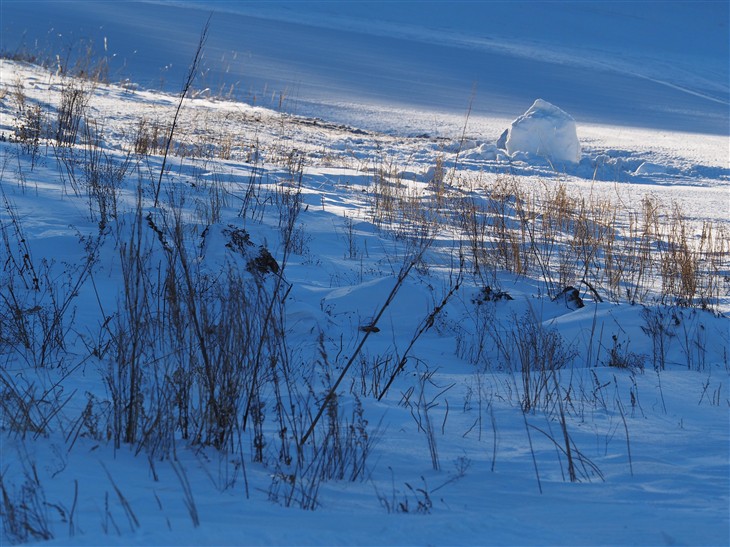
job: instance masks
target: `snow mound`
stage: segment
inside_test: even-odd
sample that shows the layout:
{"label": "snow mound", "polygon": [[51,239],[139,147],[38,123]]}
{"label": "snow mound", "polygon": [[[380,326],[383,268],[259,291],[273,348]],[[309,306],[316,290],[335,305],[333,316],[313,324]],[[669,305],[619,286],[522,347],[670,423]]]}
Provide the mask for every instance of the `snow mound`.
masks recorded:
{"label": "snow mound", "polygon": [[577,136],[575,121],[571,116],[559,108],[544,100],[538,98],[525,113],[512,122],[505,144],[507,152],[512,155],[518,152],[533,154],[546,157],[552,161],[576,163],[580,162],[581,148]]}
{"label": "snow mound", "polygon": [[647,162],[643,162],[634,172],[635,175],[644,175],[663,174],[667,174],[667,168],[661,165],[653,163]]}
{"label": "snow mound", "polygon": [[465,151],[462,155],[462,159],[477,160],[485,160],[489,161],[502,160],[505,158],[505,153],[496,146],[492,144],[483,143]]}

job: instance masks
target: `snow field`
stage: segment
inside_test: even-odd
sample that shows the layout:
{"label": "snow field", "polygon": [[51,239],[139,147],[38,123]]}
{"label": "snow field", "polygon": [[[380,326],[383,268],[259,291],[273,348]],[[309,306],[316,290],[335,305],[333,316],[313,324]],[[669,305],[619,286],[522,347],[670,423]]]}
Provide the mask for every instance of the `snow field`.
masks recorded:
{"label": "snow field", "polygon": [[[721,544],[728,536],[728,320],[726,220],[720,206],[728,188],[721,157],[704,163],[684,151],[685,135],[668,139],[677,172],[641,171],[636,163],[667,164],[666,157],[611,143],[612,129],[590,128],[595,136],[576,166],[557,172],[540,158],[499,155],[477,139],[420,138],[376,133],[231,102],[198,99],[185,102],[158,208],[150,202],[161,162],[155,131],[164,136],[176,98],[100,84],[88,90],[87,116],[76,144],[64,149],[43,138],[36,152],[11,141],[1,143],[4,237],[2,487],[9,497],[3,508],[5,540],[69,544],[662,544]],[[225,360],[227,349],[251,351],[229,332],[260,336],[269,367],[245,384],[215,383],[239,388],[236,415],[219,443],[212,407],[206,407],[203,343]],[[52,77],[39,68],[2,61],[3,85],[19,80],[30,104],[40,105],[51,128],[65,88],[87,84]],[[583,247],[572,243],[582,200],[597,206],[585,227],[601,228],[622,259],[610,275],[605,261],[579,261]],[[180,414],[158,413],[176,370],[189,373],[189,437],[184,438]],[[660,246],[642,263],[643,242],[671,241],[674,226],[687,229],[687,253],[674,255]],[[95,188],[89,162],[100,153],[99,168],[127,166],[123,174]],[[129,419],[132,373],[123,363],[138,363],[141,413]],[[576,310],[552,299],[570,280],[586,305]],[[1,131],[14,136],[19,117],[7,100],[0,115]],[[707,268],[704,276],[666,268],[682,255]],[[703,221],[720,235],[698,255],[692,255]],[[265,247],[282,270],[249,272]],[[325,402],[326,411],[307,444],[300,437]],[[670,198],[679,197],[689,214],[672,223]],[[651,195],[661,214],[646,216],[640,203]],[[240,421],[249,404],[262,411],[244,428]],[[138,270],[142,293],[123,277]],[[353,358],[333,399],[328,391]],[[491,300],[486,285],[513,298]],[[343,478],[326,465],[343,461]],[[383,309],[376,332],[364,332]],[[130,422],[135,429],[131,443],[123,440]],[[143,350],[125,355],[136,339]],[[186,312],[175,324],[174,304]],[[57,315],[59,301],[68,302],[67,312]],[[612,167],[596,176],[599,161]],[[35,291],[30,266],[40,275]],[[197,332],[192,318],[208,322]],[[21,301],[13,306],[8,287]]]}

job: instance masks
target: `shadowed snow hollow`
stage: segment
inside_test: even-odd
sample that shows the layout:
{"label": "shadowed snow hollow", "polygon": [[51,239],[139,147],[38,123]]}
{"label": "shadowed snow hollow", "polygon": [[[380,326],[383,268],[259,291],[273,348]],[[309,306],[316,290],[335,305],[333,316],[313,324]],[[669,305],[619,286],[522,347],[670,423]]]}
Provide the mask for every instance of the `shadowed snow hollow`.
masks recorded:
{"label": "shadowed snow hollow", "polygon": [[538,98],[525,113],[513,121],[509,129],[505,145],[508,153],[512,155],[518,152],[528,153],[545,157],[553,161],[576,163],[580,161],[581,149],[577,136],[575,121],[571,116],[559,108],[544,100]]}

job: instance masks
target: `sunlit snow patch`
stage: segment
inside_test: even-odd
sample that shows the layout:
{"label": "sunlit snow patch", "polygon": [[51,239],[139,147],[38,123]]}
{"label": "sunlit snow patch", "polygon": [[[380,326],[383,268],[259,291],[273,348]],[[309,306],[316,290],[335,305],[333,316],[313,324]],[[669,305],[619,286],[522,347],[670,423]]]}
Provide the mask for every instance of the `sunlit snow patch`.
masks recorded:
{"label": "sunlit snow patch", "polygon": [[581,155],[581,148],[577,136],[575,120],[564,111],[548,102],[538,98],[525,113],[512,122],[505,143],[507,152],[511,155],[519,152],[532,154],[545,157],[554,162],[562,162],[579,163]]}
{"label": "sunlit snow patch", "polygon": [[663,174],[667,173],[667,168],[661,165],[649,162],[643,162],[634,172],[635,175],[644,175]]}
{"label": "sunlit snow patch", "polygon": [[483,143],[466,150],[462,155],[462,159],[492,161],[500,161],[505,159],[505,153],[493,144]]}

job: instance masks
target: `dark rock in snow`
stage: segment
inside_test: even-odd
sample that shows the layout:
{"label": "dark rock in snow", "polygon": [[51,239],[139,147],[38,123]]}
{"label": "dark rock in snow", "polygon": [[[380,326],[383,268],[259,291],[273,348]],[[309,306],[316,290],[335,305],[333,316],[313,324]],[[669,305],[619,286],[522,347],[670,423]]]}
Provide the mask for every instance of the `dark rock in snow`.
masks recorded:
{"label": "dark rock in snow", "polygon": [[579,294],[579,290],[572,286],[568,286],[553,299],[553,302],[562,303],[568,308],[572,310],[576,310],[584,307],[584,304]]}

